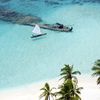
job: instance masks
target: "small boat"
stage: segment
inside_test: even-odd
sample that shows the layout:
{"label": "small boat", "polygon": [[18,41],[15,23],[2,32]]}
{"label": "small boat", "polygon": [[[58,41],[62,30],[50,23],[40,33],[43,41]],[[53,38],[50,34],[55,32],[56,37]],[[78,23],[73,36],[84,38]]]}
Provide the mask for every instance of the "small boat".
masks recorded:
{"label": "small boat", "polygon": [[46,35],[46,33],[42,33],[40,29],[39,25],[36,24],[32,32],[33,32],[33,36],[32,34],[31,38],[39,37],[45,35]]}
{"label": "small boat", "polygon": [[[69,27],[59,23],[54,23],[56,24],[39,24],[40,27],[44,29],[47,29],[55,31],[64,32],[71,32],[73,29],[73,27]],[[33,26],[34,26],[34,25],[33,24]]]}

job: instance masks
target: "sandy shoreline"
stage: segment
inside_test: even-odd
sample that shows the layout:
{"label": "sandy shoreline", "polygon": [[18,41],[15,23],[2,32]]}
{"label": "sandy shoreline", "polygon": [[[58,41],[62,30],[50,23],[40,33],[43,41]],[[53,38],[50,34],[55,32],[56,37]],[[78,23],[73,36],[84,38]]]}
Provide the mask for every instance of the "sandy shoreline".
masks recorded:
{"label": "sandy shoreline", "polygon": [[[58,79],[54,79],[38,83],[36,83],[29,85],[14,89],[4,91],[0,91],[0,100],[39,100],[39,96],[41,93],[40,88],[44,86],[45,82],[48,82],[49,83],[51,87],[57,87],[57,85],[61,84],[59,83],[59,79],[57,78]],[[96,85],[96,78],[94,78],[90,76],[78,76],[79,83],[79,87],[83,87],[84,88],[81,92],[81,94],[82,100],[100,100],[100,87]]]}

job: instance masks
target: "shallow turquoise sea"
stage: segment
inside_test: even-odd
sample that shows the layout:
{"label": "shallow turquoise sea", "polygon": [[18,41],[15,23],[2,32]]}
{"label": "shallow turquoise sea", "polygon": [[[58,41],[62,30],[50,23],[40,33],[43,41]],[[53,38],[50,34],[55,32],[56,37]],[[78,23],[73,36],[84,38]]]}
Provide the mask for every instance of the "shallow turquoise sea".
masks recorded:
{"label": "shallow turquoise sea", "polygon": [[86,74],[90,74],[91,76],[91,68],[93,65],[94,61],[100,58],[100,22],[100,4],[94,3],[87,3],[82,5],[76,4],[65,5],[57,7],[50,6],[47,6],[41,3],[40,8],[39,6],[36,10],[38,2],[35,4],[37,5],[32,8],[32,4],[30,4],[29,8],[25,9],[25,5],[22,6],[18,8],[19,5],[22,5],[22,3],[18,5],[19,4],[16,5],[17,0],[12,2],[5,4],[9,8],[14,9],[20,12],[27,13],[29,13],[37,15],[42,18],[45,23],[54,23],[59,22],[64,24],[67,25],[73,26],[73,32],[65,33],[51,31],[42,29],[42,32],[46,32],[47,34],[46,36],[36,39],[31,39],[30,36],[31,36],[33,27],[26,26],[8,23],[6,22],[0,21],[0,89],[6,89],[8,88],[20,86],[33,83],[34,82],[39,82],[39,81],[51,79],[59,76],[60,72],[60,70],[63,66],[65,64],[69,64],[74,65],[74,69],[76,70],[80,70],[83,75]]}

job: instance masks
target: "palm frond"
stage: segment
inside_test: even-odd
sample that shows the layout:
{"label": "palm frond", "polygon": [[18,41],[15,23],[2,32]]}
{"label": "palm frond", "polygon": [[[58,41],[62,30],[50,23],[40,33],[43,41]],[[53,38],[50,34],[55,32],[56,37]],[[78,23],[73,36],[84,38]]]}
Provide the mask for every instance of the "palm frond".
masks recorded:
{"label": "palm frond", "polygon": [[65,81],[67,78],[65,74],[64,76],[59,79],[60,80],[64,79]]}
{"label": "palm frond", "polygon": [[80,87],[76,89],[76,92],[79,94],[81,94],[80,90],[84,89],[82,88],[84,87]]}
{"label": "palm frond", "polygon": [[100,84],[100,76],[97,80],[97,84]]}
{"label": "palm frond", "polygon": [[79,71],[75,71],[71,73],[73,74],[77,74],[81,75],[81,72]]}
{"label": "palm frond", "polygon": [[44,91],[39,97],[40,99],[45,96],[46,96],[46,93]]}
{"label": "palm frond", "polygon": [[92,69],[93,71],[98,70],[100,70],[100,66],[93,66]]}
{"label": "palm frond", "polygon": [[100,70],[97,70],[91,75],[96,76],[100,76]]}
{"label": "palm frond", "polygon": [[78,80],[76,76],[72,76],[73,80],[73,83],[74,81],[77,85],[78,81]]}
{"label": "palm frond", "polygon": [[50,90],[50,87],[48,83],[45,83],[45,87],[48,89],[46,90]]}
{"label": "palm frond", "polygon": [[46,88],[41,88],[40,90],[46,91]]}
{"label": "palm frond", "polygon": [[81,98],[76,92],[74,99],[75,100],[81,100]]}
{"label": "palm frond", "polygon": [[61,75],[65,75],[69,72],[66,71],[64,71],[59,74]]}
{"label": "palm frond", "polygon": [[95,60],[95,65],[98,66],[100,66],[100,60],[99,58],[96,62]]}

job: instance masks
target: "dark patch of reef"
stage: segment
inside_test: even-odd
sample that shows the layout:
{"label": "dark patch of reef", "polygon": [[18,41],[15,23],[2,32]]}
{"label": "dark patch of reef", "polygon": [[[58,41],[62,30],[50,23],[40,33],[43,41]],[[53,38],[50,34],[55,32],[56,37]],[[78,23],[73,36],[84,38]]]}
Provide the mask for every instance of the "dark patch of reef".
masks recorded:
{"label": "dark patch of reef", "polygon": [[45,0],[45,3],[52,5],[59,5],[61,3],[58,1],[54,1],[50,0],[52,1],[48,0]]}
{"label": "dark patch of reef", "polygon": [[76,4],[89,3],[100,3],[100,0],[45,0],[44,2],[50,5],[59,5],[72,4]]}
{"label": "dark patch of reef", "polygon": [[[42,1],[50,5],[56,5],[69,4],[73,4],[80,3],[78,4],[83,3],[91,2],[94,3],[100,3],[100,0],[24,0],[21,2],[27,2],[25,1],[29,2],[40,1]],[[5,3],[10,1],[12,0],[0,0],[1,3]],[[19,1],[20,3],[20,0]]]}
{"label": "dark patch of reef", "polygon": [[[43,20],[39,17],[32,15],[20,13],[16,11],[10,10],[9,11],[10,7],[7,2],[9,2],[12,0],[0,0],[0,20],[7,21],[5,22],[10,22],[15,24],[28,25],[32,26],[32,23],[38,23],[42,21]],[[30,2],[29,1],[31,2],[28,4],[29,3],[26,3],[25,7],[30,6],[29,4],[31,4],[31,3],[34,4],[30,7],[34,6],[35,2],[33,3],[32,2],[34,1],[38,2],[37,1],[39,2],[42,1],[46,3],[46,5],[49,5],[54,7],[58,7],[62,5],[73,4],[78,4],[83,5],[85,3],[89,3],[87,2],[92,3],[100,3],[100,0],[23,0],[24,1],[19,0],[18,2],[23,2],[23,6],[25,2]]]}
{"label": "dark patch of reef", "polygon": [[5,22],[10,22],[15,24],[28,25],[34,23],[38,23],[42,21],[41,18],[40,18],[36,16],[29,15],[25,15],[21,13],[19,13],[15,11],[9,10],[2,8],[0,8],[0,20],[7,21]]}
{"label": "dark patch of reef", "polygon": [[1,3],[5,3],[10,1],[12,0],[0,0]]}

